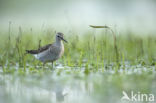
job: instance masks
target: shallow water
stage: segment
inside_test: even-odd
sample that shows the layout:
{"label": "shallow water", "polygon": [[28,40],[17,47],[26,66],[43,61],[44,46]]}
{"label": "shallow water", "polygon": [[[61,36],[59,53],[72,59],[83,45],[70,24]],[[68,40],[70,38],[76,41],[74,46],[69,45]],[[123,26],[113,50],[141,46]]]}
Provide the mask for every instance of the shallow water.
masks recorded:
{"label": "shallow water", "polygon": [[[121,97],[123,96],[122,92],[125,91],[129,94],[133,91],[136,93],[140,92],[141,93],[154,94],[156,97],[156,74],[154,66],[143,66],[139,65],[133,66],[128,65],[120,66],[120,69],[116,70],[110,66],[106,67],[108,69],[102,68],[95,72],[91,72],[88,74],[84,74],[85,68],[81,68],[77,67],[78,68],[63,66],[60,64],[55,67],[55,70],[51,70],[47,68],[45,69],[40,69],[32,70],[29,68],[26,72],[22,72],[18,70],[18,69],[11,73],[3,73],[2,68],[0,74],[0,103],[53,103],[57,102],[58,103],[133,103],[130,101],[121,101]],[[144,103],[142,101],[137,103]],[[156,102],[151,102],[154,103]]]}

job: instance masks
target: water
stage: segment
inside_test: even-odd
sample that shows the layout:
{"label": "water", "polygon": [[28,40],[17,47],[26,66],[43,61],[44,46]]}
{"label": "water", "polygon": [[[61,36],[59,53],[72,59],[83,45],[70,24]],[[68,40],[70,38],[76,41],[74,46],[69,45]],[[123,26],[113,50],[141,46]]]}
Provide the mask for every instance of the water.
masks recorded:
{"label": "water", "polygon": [[[130,66],[129,64],[120,67],[117,71],[110,66],[106,69],[101,68],[96,72],[91,72],[88,74],[84,74],[84,68],[79,68],[69,67],[65,66],[64,68],[62,64],[57,65],[55,70],[50,70],[47,66],[46,70],[36,69],[32,70],[28,68],[26,72],[22,73],[18,69],[11,73],[3,73],[1,67],[0,78],[0,103],[44,103],[99,103],[122,103],[121,99],[122,95],[122,91],[127,91],[125,92],[130,93],[131,91],[145,93],[152,93],[156,96],[156,74],[154,66],[140,66],[142,65]],[[126,103],[130,103],[127,100]]]}

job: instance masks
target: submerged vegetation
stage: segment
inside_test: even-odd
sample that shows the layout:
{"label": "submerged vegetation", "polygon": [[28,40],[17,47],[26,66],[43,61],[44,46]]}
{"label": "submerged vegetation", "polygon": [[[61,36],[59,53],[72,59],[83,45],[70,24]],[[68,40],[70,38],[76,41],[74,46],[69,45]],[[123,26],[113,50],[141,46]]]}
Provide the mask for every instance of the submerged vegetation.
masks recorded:
{"label": "submerged vegetation", "polygon": [[[89,30],[80,35],[76,32],[68,33],[65,34],[65,38],[70,42],[67,44],[65,44],[65,52],[64,57],[57,62],[65,66],[74,67],[88,67],[88,69],[92,69],[99,70],[97,69],[102,68],[106,69],[107,65],[109,65],[113,63],[113,66],[115,66],[119,68],[121,65],[125,65],[127,61],[128,62],[132,65],[140,64],[143,65],[155,66],[156,64],[156,46],[155,48],[156,42],[156,36],[152,34],[146,35],[140,35],[133,33],[129,32],[123,33],[114,33],[112,29],[108,30],[107,28],[102,30],[99,33],[98,29]],[[30,30],[25,30],[20,27],[19,28],[18,32],[13,33],[11,30],[10,23],[8,32],[1,32],[0,50],[0,64],[4,71],[11,66],[18,66],[24,69],[24,70],[30,67],[29,66],[29,65],[34,66],[41,65],[41,63],[36,60],[32,57],[26,54],[25,51],[27,49],[38,49],[39,47],[44,45],[53,41],[55,36],[55,30],[51,30],[47,29],[48,30],[43,30],[40,32],[33,32],[33,31],[32,27]]]}

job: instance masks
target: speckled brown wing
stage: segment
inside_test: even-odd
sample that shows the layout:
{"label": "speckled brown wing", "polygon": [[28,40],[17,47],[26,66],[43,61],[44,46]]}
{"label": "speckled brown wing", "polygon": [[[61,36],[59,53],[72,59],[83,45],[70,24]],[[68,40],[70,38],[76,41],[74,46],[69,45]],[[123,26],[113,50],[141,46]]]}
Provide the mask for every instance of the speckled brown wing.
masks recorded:
{"label": "speckled brown wing", "polygon": [[48,49],[52,44],[47,44],[49,45],[46,45],[42,47],[41,47],[37,50],[26,50],[27,53],[32,54],[37,54],[42,52]]}

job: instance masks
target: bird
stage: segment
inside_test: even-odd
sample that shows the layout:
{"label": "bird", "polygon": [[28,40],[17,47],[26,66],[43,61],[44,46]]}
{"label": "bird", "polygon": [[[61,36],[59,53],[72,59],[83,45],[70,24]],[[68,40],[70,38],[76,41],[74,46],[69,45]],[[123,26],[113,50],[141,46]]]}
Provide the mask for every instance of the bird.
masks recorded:
{"label": "bird", "polygon": [[62,41],[67,42],[65,43],[69,43],[64,39],[64,34],[60,32],[58,32],[57,34],[56,32],[55,42],[51,44],[48,44],[44,46],[39,48],[36,50],[26,50],[26,53],[31,54],[38,60],[44,63],[43,64],[44,66],[47,62],[51,62],[52,64],[52,69],[53,67],[53,62],[57,60],[63,55],[64,51],[64,45]]}

